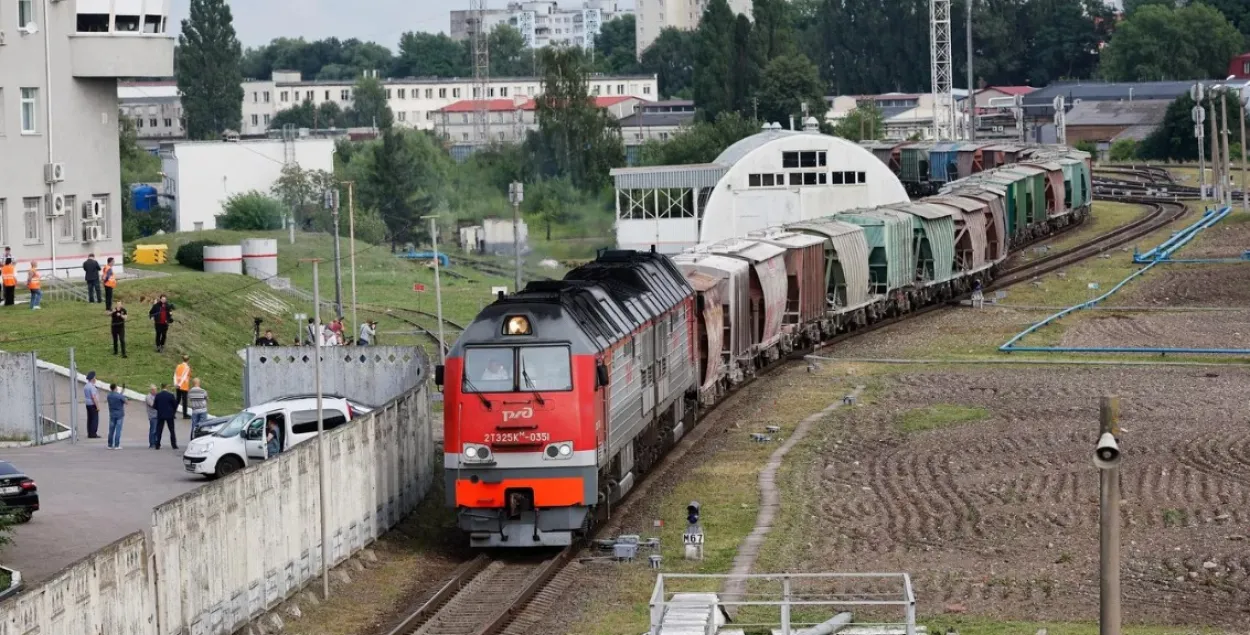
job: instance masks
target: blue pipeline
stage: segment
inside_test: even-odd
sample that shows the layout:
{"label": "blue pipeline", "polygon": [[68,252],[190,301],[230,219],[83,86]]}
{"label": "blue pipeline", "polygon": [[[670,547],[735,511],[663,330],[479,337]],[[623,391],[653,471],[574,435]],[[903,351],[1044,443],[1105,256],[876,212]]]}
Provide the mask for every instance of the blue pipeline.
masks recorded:
{"label": "blue pipeline", "polygon": [[1144,264],[1170,260],[1170,256],[1188,243],[1201,232],[1222,220],[1232,211],[1232,207],[1225,207],[1218,210],[1208,210],[1200,220],[1174,234],[1165,242],[1143,254],[1134,254],[1133,262],[1137,264]]}
{"label": "blue pipeline", "polygon": [[1229,206],[1216,211],[1208,211],[1201,220],[1173,235],[1169,240],[1144,254],[1134,256],[1134,262],[1147,264],[1124,279],[1105,293],[1091,300],[1065,309],[1046,318],[1013,337],[998,349],[1002,352],[1051,352],[1114,353],[1185,354],[1217,354],[1250,355],[1250,349],[1209,349],[1154,347],[1133,348],[1129,347],[1032,347],[1016,346],[1017,342],[1046,326],[1074,312],[1094,306],[1111,296],[1133,280],[1159,264],[1170,262],[1170,255],[1185,245],[1203,230],[1220,221],[1232,211]]}

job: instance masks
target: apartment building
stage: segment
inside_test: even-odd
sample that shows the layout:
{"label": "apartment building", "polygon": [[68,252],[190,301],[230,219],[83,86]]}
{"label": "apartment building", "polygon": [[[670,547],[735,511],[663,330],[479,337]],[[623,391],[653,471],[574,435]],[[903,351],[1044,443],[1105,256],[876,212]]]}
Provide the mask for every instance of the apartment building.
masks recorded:
{"label": "apartment building", "polygon": [[[884,126],[884,140],[904,140],[915,138],[929,140],[934,138],[934,123],[935,109],[933,93],[887,93],[878,95],[840,96],[826,98],[830,109],[826,112],[826,120],[835,124],[847,116],[861,103],[872,103],[882,112]],[[967,116],[960,104],[967,94],[967,90],[955,89],[958,125],[962,128]],[[785,126],[787,122],[778,122]]]}
{"label": "apartment building", "polygon": [[167,33],[168,0],[78,0],[71,2],[16,0],[0,4],[0,244],[11,247],[22,271],[30,261],[38,261],[40,268],[58,274],[81,273],[81,263],[88,253],[122,260],[120,169],[118,139],[118,79],[126,77],[164,77],[173,75],[174,40]]}
{"label": "apartment building", "polygon": [[[355,81],[304,81],[298,71],[275,71],[269,80],[244,82],[243,122],[240,131],[245,136],[264,135],[277,113],[309,100],[316,106],[330,101],[345,109],[352,106]],[[435,129],[435,112],[465,100],[482,99],[471,78],[406,78],[383,80],[389,105],[394,114],[396,126],[427,130]],[[594,76],[589,78],[589,90],[594,96],[615,97],[633,97],[645,101],[655,100],[658,93],[657,76]],[[490,81],[485,99],[511,101],[515,99],[530,100],[542,94],[542,80],[535,77],[495,78]]]}
{"label": "apartment building", "polygon": [[[682,30],[693,30],[698,27],[702,16],[708,5],[708,0],[635,0],[636,32],[636,47],[639,60],[643,53],[658,37],[661,31],[667,28],[676,28]],[[748,18],[752,17],[752,0],[728,0],[728,4],[735,14],[745,14]]]}
{"label": "apartment building", "polygon": [[140,146],[150,150],[156,149],[161,141],[181,139],[186,137],[182,107],[176,81],[160,81],[138,82],[131,81],[121,82],[118,86],[119,115],[130,119],[135,128]]}
{"label": "apartment building", "polygon": [[[434,112],[434,128],[437,133],[454,146],[479,146],[488,143],[518,143],[524,141],[530,131],[538,129],[537,106],[535,99],[517,97],[513,99],[476,100],[465,100]],[[596,106],[607,111],[619,121],[634,115],[645,102],[637,98],[628,96],[598,97],[594,99]],[[476,127],[476,113],[480,107],[487,112],[491,139],[485,142],[479,136]]]}
{"label": "apartment building", "polygon": [[[603,23],[633,12],[627,8],[622,7],[617,0],[586,0],[580,3],[567,2],[563,7],[558,2],[547,0],[510,2],[502,9],[492,9],[485,11],[482,20],[486,33],[501,25],[511,26],[520,32],[528,47],[539,48],[550,46],[574,46],[591,49]],[[451,21],[450,35],[454,40],[466,40],[476,32],[477,18],[472,11],[450,11]]]}

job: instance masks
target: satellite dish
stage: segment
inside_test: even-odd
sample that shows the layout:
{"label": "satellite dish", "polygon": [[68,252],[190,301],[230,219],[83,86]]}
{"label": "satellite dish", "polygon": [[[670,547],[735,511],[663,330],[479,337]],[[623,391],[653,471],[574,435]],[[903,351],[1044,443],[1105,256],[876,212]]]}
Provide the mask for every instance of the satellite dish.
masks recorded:
{"label": "satellite dish", "polygon": [[38,28],[37,24],[33,22],[29,22],[24,26],[18,29],[20,33],[21,32],[28,35],[33,35],[38,33]]}

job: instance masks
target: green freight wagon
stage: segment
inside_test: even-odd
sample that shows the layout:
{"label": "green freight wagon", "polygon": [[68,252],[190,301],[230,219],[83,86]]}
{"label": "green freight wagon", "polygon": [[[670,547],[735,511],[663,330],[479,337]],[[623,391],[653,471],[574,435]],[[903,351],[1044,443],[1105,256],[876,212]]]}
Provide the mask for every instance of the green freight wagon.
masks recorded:
{"label": "green freight wagon", "polygon": [[889,208],[908,214],[912,218],[913,228],[913,259],[916,264],[915,279],[922,281],[926,284],[947,281],[952,277],[955,257],[954,236],[955,238],[954,210],[944,206],[927,204],[920,202],[893,205]]}
{"label": "green freight wagon", "polygon": [[836,219],[862,227],[869,250],[870,289],[873,294],[886,294],[890,291],[913,286],[915,267],[912,245],[914,230],[911,216],[903,213],[886,209],[862,209],[836,215]]}

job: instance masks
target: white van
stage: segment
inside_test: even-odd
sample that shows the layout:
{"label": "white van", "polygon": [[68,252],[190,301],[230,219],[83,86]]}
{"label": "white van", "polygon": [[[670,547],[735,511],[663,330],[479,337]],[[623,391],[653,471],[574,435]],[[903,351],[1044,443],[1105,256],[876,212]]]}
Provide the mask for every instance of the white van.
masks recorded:
{"label": "white van", "polygon": [[[252,407],[232,417],[213,434],[196,438],[187,445],[183,459],[186,472],[203,475],[211,479],[228,475],[245,467],[252,461],[267,459],[267,423],[275,420],[278,424],[278,440],[282,452],[317,436],[317,401],[315,397],[300,397],[280,400]],[[344,424],[368,412],[368,408],[339,397],[324,397],[323,402],[324,429],[328,431]]]}

